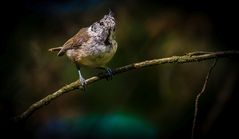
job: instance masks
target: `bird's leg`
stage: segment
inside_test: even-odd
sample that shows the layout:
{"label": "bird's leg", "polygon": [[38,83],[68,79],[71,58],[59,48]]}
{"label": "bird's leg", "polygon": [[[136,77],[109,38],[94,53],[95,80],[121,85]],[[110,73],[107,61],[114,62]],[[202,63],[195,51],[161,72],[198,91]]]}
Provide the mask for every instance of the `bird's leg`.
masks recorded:
{"label": "bird's leg", "polygon": [[86,82],[81,73],[80,70],[78,70],[80,83],[84,88],[85,91],[86,83]]}
{"label": "bird's leg", "polygon": [[77,69],[79,74],[79,79],[80,83],[84,90],[85,92],[86,86],[86,82],[82,75],[80,71],[80,65],[76,64]]}
{"label": "bird's leg", "polygon": [[106,67],[99,67],[99,69],[102,69],[106,71],[107,75],[106,76],[106,80],[112,80],[113,74],[112,70],[110,68]]}

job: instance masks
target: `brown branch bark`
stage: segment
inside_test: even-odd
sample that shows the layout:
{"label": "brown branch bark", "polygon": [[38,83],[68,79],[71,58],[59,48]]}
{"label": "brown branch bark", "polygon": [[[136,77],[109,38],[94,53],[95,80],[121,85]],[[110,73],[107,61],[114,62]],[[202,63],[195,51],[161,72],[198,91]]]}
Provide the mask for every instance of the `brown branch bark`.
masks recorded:
{"label": "brown branch bark", "polygon": [[201,92],[198,93],[195,100],[194,116],[193,121],[192,128],[191,139],[194,139],[195,132],[196,120],[198,113],[198,106],[199,100],[201,96],[205,91],[208,83],[209,78],[213,69],[216,65],[217,61],[217,59],[215,59],[215,60],[211,67],[210,67],[205,79]]}
{"label": "brown branch bark", "polygon": [[[151,66],[154,66],[162,64],[171,63],[175,63],[175,64],[179,63],[183,63],[198,62],[206,60],[218,58],[229,57],[235,55],[239,55],[239,51],[229,51],[209,52],[204,52],[198,51],[200,52],[194,52],[186,54],[182,56],[173,56],[171,57],[158,59],[148,60],[141,62],[130,64],[122,67],[116,68],[116,69],[112,71],[114,76],[115,75],[128,71],[136,69],[139,69]],[[15,117],[14,116],[14,121],[17,122],[25,120],[35,112],[35,111],[48,104],[53,100],[64,94],[69,92],[73,90],[79,89],[83,90],[83,88],[80,84],[78,80],[76,81],[64,86],[55,92],[38,101],[30,106],[26,111],[19,115]],[[107,77],[107,73],[106,75],[104,71],[103,73],[100,74],[87,79],[86,81],[87,85],[89,85],[95,82],[105,78]]]}

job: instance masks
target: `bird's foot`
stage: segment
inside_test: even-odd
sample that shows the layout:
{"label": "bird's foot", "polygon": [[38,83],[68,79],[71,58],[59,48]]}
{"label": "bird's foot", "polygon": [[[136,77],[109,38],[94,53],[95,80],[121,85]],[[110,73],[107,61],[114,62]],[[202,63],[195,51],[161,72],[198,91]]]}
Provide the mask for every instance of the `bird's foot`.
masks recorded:
{"label": "bird's foot", "polygon": [[107,67],[103,69],[107,72],[105,73],[107,73],[106,80],[112,80],[113,76],[113,73],[111,69]]}
{"label": "bird's foot", "polygon": [[86,84],[86,80],[82,77],[79,78],[80,84],[83,88],[84,93],[85,92],[87,83]]}
{"label": "bird's foot", "polygon": [[[98,69],[102,69],[106,71],[103,73],[103,75],[106,79],[108,82],[108,80],[112,80],[113,76],[113,72],[110,68],[106,67],[97,67]],[[102,73],[97,74],[100,76],[102,76]]]}

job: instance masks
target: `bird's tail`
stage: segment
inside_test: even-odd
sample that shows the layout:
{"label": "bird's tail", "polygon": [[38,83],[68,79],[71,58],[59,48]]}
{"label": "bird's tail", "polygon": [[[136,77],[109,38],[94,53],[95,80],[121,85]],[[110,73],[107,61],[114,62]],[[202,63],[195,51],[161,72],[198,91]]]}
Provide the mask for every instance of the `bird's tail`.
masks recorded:
{"label": "bird's tail", "polygon": [[74,41],[73,39],[74,38],[70,39],[61,47],[57,47],[49,49],[49,51],[52,51],[50,52],[54,51],[58,51],[58,52],[57,56],[61,56],[65,54],[66,50],[71,49],[73,45]]}
{"label": "bird's tail", "polygon": [[56,48],[51,48],[47,50],[51,52],[55,51],[59,51],[63,48],[61,47],[54,47]]}
{"label": "bird's tail", "polygon": [[54,47],[56,48],[52,48],[48,49],[48,51],[53,52],[54,51],[58,51],[58,52],[57,56],[61,56],[64,55],[65,49],[62,48],[64,47]]}

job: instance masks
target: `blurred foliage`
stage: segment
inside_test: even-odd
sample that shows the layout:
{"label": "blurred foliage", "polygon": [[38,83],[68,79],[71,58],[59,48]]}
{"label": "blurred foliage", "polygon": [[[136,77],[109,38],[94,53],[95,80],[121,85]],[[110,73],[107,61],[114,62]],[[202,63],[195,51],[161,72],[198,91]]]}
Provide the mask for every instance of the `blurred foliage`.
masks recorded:
{"label": "blurred foliage", "polygon": [[70,120],[60,119],[53,118],[55,119],[49,119],[46,125],[39,128],[36,133],[36,138],[44,139],[51,138],[81,138],[98,139],[105,138],[109,139],[114,138],[120,138],[118,139],[125,138],[129,139],[136,138],[146,138],[144,139],[152,138],[156,138],[156,131],[154,127],[148,123],[138,117],[120,113],[110,113],[112,114],[100,115],[86,115],[82,117],[75,117]]}
{"label": "blurred foliage", "polygon": [[[115,56],[107,66],[113,68],[144,60],[179,55],[194,51],[213,51],[231,49],[236,49],[237,40],[232,32],[239,25],[232,21],[236,15],[232,6],[227,4],[211,5],[203,1],[195,1],[195,3],[184,1],[180,2],[176,1],[149,1],[145,2],[133,0],[115,2],[104,0],[91,0],[87,1],[65,0],[59,2],[54,0],[32,1],[26,0],[16,5],[17,14],[8,13],[8,16],[13,18],[4,22],[3,48],[1,48],[1,99],[0,106],[2,121],[21,113],[33,103],[53,92],[62,86],[78,79],[77,71],[73,64],[65,57],[57,57],[55,53],[50,53],[46,50],[52,47],[60,46],[81,28],[88,26],[99,19],[111,9],[115,12],[117,24],[117,39],[119,47]],[[129,72],[113,77],[112,81],[101,81],[87,87],[86,93],[75,91],[61,97],[35,113],[25,123],[14,128],[10,128],[11,133],[15,131],[20,136],[32,138],[51,138],[50,133],[57,135],[60,131],[61,138],[72,138],[67,135],[73,132],[80,137],[84,138],[80,131],[85,131],[90,128],[95,128],[92,132],[96,132],[100,137],[111,138],[114,133],[122,138],[127,138],[129,133],[135,137],[146,135],[147,139],[159,137],[164,138],[190,138],[195,96],[201,88],[208,69],[212,61],[197,63],[192,63],[180,65],[170,64]],[[222,136],[226,137],[236,135],[234,127],[238,121],[236,106],[238,102],[238,61],[231,59],[221,59],[218,63],[209,81],[209,85],[205,93],[200,100],[197,133],[198,137],[213,137]],[[83,68],[82,73],[86,78],[96,74],[101,71],[95,69]],[[125,116],[117,113],[126,113],[132,115],[129,117]],[[74,126],[81,127],[78,129],[67,128]],[[93,121],[99,119],[99,123]],[[226,8],[230,10],[220,10]],[[87,133],[91,134],[89,129]]]}

